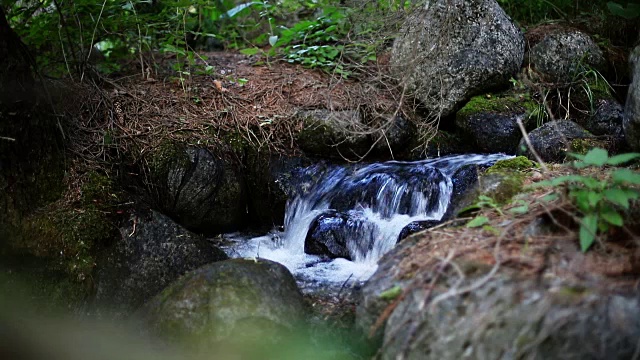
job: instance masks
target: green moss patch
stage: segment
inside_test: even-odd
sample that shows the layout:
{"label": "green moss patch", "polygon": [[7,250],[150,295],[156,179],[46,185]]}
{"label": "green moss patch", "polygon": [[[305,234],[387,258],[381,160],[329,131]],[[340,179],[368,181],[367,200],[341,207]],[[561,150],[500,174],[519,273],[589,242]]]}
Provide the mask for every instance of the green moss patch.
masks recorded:
{"label": "green moss patch", "polygon": [[498,96],[488,94],[471,98],[467,104],[462,109],[458,111],[457,116],[462,118],[474,115],[480,113],[501,113],[524,112],[530,114],[534,112],[537,107],[537,103],[524,94],[518,94]]}

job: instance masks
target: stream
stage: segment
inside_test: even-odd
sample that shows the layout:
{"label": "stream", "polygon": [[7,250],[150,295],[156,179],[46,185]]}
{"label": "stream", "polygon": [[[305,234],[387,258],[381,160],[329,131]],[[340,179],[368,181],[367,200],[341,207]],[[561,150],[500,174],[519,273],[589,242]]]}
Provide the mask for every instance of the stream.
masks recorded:
{"label": "stream", "polygon": [[[296,175],[300,180],[296,187],[297,195],[289,199],[286,209],[284,231],[275,229],[266,234],[259,236],[243,233],[224,234],[225,244],[222,248],[232,257],[259,257],[269,259],[283,264],[295,275],[303,291],[319,286],[340,287],[352,282],[357,283],[367,280],[376,270],[378,259],[394,247],[403,228],[414,221],[441,220],[449,205],[454,187],[453,177],[457,170],[466,165],[473,164],[488,166],[499,160],[511,157],[500,154],[486,155],[458,155],[412,162],[393,161],[378,163],[351,165],[314,165],[303,169]],[[328,238],[343,240],[348,256],[333,258],[323,255],[314,255],[304,252],[312,247],[307,241],[310,233],[323,235],[324,228],[331,233]]]}

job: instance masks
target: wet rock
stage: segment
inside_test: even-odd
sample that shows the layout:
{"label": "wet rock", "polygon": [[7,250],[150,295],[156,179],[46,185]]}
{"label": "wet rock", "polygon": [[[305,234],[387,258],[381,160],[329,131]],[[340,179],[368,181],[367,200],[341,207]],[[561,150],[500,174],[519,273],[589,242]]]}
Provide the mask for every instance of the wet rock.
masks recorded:
{"label": "wet rock", "polygon": [[455,172],[452,176],[452,180],[453,188],[450,203],[444,216],[443,216],[442,221],[446,221],[455,218],[460,211],[474,202],[478,195],[478,188],[479,178],[482,168],[479,166],[474,164],[470,164],[462,167]]}
{"label": "wet rock", "polygon": [[438,0],[421,7],[407,18],[394,43],[391,58],[392,69],[402,85],[406,84],[411,93],[424,107],[427,113],[434,117],[451,115],[465,101],[472,96],[503,85],[518,72],[522,63],[525,49],[523,36],[519,29],[494,0],[456,0],[452,1]]}
{"label": "wet rock", "polygon": [[256,153],[250,153],[247,157],[247,164],[246,168],[247,176],[249,213],[255,225],[271,227],[284,224],[285,207],[288,199],[293,198],[297,193],[297,189],[304,178],[301,174],[304,168],[312,164],[309,159],[302,157]]}
{"label": "wet rock", "polygon": [[[542,285],[534,279],[521,279],[514,273],[493,275],[485,284],[463,295],[456,295],[438,298],[442,290],[431,291],[424,287],[417,287],[404,297],[388,318],[381,353],[381,359],[395,359],[401,355],[407,359],[449,359],[474,358],[495,359],[518,358],[535,359],[552,358],[627,359],[636,351],[637,339],[640,334],[640,301],[638,297],[603,293],[591,288],[579,287],[566,283],[545,281]],[[470,276],[469,283],[480,280],[481,274]],[[465,264],[459,264],[465,270]]]}
{"label": "wet rock", "polygon": [[399,242],[411,235],[438,225],[443,222],[440,220],[427,220],[425,221],[416,221],[411,223],[404,227],[398,237],[398,242]]}
{"label": "wet rock", "polygon": [[207,234],[216,234],[236,230],[243,226],[247,217],[246,212],[247,202],[245,184],[238,165],[231,162],[216,158],[209,150],[202,148],[184,148],[178,145],[168,145],[157,154],[153,160],[152,170],[155,184],[152,190],[162,210],[188,229]]}
{"label": "wet rock", "polygon": [[[309,254],[326,256],[330,258],[344,258],[350,260],[355,259],[358,254],[365,254],[373,245],[376,225],[368,221],[360,211],[349,211],[345,213],[340,213],[336,211],[327,211],[314,220],[308,232],[305,242],[304,252]],[[363,239],[363,234],[371,234],[371,239]],[[362,239],[359,243],[352,242],[353,239]]]}
{"label": "wet rock", "polygon": [[182,341],[203,346],[212,346],[221,341],[230,340],[247,335],[246,331],[251,328],[250,337],[259,338],[263,341],[277,343],[302,322],[305,316],[305,310],[302,296],[291,273],[282,265],[271,261],[260,259],[250,260],[234,259],[210,264],[188,273],[172,284],[145,306],[141,314],[152,331],[165,339]]}
{"label": "wet rock", "polygon": [[475,145],[476,151],[482,152],[516,154],[519,142],[522,137],[522,133],[517,123],[518,118],[522,121],[525,128],[529,127],[529,119],[525,105],[529,105],[514,98],[504,97],[493,97],[479,96],[471,99],[456,115],[456,125],[463,135]]}
{"label": "wet rock", "polygon": [[624,114],[623,127],[626,140],[630,147],[635,151],[640,151],[640,46],[637,46],[633,51],[630,57],[631,72],[632,80],[627,97]]}
{"label": "wet rock", "polygon": [[[591,134],[573,121],[564,120],[547,123],[529,133],[529,138],[533,147],[544,162],[560,162],[565,161],[566,153],[571,151],[574,146],[573,142],[576,140],[589,139],[594,138]],[[522,139],[519,146],[518,154],[527,156],[530,160],[536,160],[532,153],[530,152],[524,139]]]}
{"label": "wet rock", "polygon": [[126,314],[139,307],[184,273],[208,263],[226,259],[225,253],[209,243],[203,238],[184,229],[165,216],[151,210],[149,214],[141,215],[134,215],[126,225],[120,228],[121,239],[99,259],[98,264],[96,293],[95,298],[96,302],[121,314]]}
{"label": "wet rock", "polygon": [[336,158],[358,158],[365,155],[371,147],[372,143],[368,133],[370,129],[364,122],[362,115],[357,111],[333,111],[324,109],[299,111],[294,118],[302,123],[303,129],[296,135],[296,140],[301,149],[306,153],[323,157]]}
{"label": "wet rock", "polygon": [[594,41],[586,34],[578,30],[564,29],[549,34],[537,44],[530,49],[528,58],[531,66],[548,81],[555,82],[567,82],[579,72],[592,68],[601,69],[605,66],[605,60],[602,52]]}

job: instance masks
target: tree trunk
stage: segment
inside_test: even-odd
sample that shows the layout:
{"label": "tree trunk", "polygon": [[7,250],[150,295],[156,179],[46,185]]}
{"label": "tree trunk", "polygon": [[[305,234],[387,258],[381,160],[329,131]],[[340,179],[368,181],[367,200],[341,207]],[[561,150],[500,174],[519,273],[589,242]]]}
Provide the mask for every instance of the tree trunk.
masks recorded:
{"label": "tree trunk", "polygon": [[26,47],[19,37],[13,30],[8,23],[4,9],[0,6],[0,102],[9,102],[21,100],[24,96],[29,94],[33,86],[32,67],[31,69],[32,59]]}

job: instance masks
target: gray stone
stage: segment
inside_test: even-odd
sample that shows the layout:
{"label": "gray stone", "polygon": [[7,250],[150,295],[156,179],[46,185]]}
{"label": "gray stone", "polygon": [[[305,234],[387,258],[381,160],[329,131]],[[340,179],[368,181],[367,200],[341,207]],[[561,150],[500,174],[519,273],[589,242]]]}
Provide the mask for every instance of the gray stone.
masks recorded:
{"label": "gray stone", "polygon": [[166,339],[208,346],[227,340],[235,341],[239,337],[261,338],[276,342],[301,323],[306,315],[302,296],[291,273],[284,266],[271,261],[260,259],[234,259],[210,264],[188,273],[172,284],[145,306],[140,313],[152,332]]}
{"label": "gray stone", "polygon": [[548,81],[555,82],[568,82],[579,72],[589,68],[601,69],[605,66],[605,60],[603,54],[596,43],[586,34],[577,30],[564,30],[550,33],[541,41],[530,49],[528,58],[530,65]]}
{"label": "gray stone", "polygon": [[473,96],[503,85],[518,72],[522,63],[525,49],[523,34],[494,0],[439,0],[428,2],[409,16],[402,27],[394,43],[391,58],[392,71],[401,84],[405,84],[410,92],[423,106],[432,119],[452,114],[465,101]]}
{"label": "gray stone", "polygon": [[155,169],[157,192],[155,196],[162,210],[182,225],[191,230],[211,235],[236,230],[243,226],[247,218],[246,213],[247,202],[245,185],[239,166],[231,162],[216,158],[209,150],[202,148],[184,148],[177,146],[164,154]]}
{"label": "gray stone", "polygon": [[500,152],[508,154],[515,154],[517,150],[522,134],[517,122],[518,118],[525,121],[527,118],[523,108],[520,112],[512,113],[479,112],[479,113],[456,117],[456,126],[461,129],[464,135],[474,143],[477,151],[493,153]]}
{"label": "gray stone", "polygon": [[629,89],[625,107],[623,125],[624,132],[626,140],[630,147],[635,151],[640,151],[640,46],[637,46],[633,51],[630,57],[631,72],[632,76],[632,81]]}
{"label": "gray stone", "polygon": [[301,149],[306,153],[323,157],[334,157],[359,158],[368,152],[373,144],[369,135],[371,128],[364,123],[363,115],[358,111],[347,110],[343,111],[333,111],[324,109],[299,111],[295,116],[296,120],[302,123],[303,129],[296,135],[296,140]]}
{"label": "gray stone", "polygon": [[[572,152],[572,140],[579,139],[588,139],[594,137],[575,122],[566,120],[548,122],[528,134],[529,138],[534,149],[544,162],[564,162],[567,152]],[[519,144],[518,154],[526,156],[532,160],[537,160],[528,148],[524,137]]]}
{"label": "gray stone", "polygon": [[120,228],[121,239],[98,260],[96,302],[121,314],[126,314],[142,305],[181,275],[202,265],[227,258],[224,252],[209,243],[203,238],[180,227],[167,217],[153,210],[148,215],[134,215],[125,226]]}

